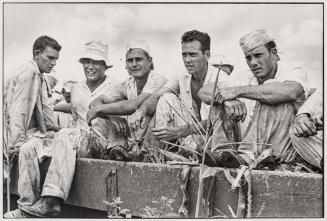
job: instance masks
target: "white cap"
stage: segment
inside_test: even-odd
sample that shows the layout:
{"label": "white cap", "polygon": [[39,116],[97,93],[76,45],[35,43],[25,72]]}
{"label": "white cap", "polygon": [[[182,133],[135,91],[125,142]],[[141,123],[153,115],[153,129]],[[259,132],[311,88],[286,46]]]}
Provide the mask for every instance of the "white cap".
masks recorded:
{"label": "white cap", "polygon": [[126,51],[129,51],[131,49],[141,49],[146,52],[147,52],[148,55],[151,56],[150,53],[151,55],[150,51],[150,48],[146,41],[144,40],[134,40],[132,41],[127,44]]}
{"label": "white cap", "polygon": [[94,60],[103,60],[108,68],[112,67],[112,65],[109,65],[108,54],[108,45],[106,42],[102,41],[92,41],[85,44],[85,49],[84,54],[80,57],[79,61],[81,62],[81,59],[86,58],[88,58]]}
{"label": "white cap", "polygon": [[270,37],[264,29],[258,29],[254,31],[247,34],[240,38],[240,39],[239,43],[244,53],[248,52],[271,41],[274,41],[274,39]]}

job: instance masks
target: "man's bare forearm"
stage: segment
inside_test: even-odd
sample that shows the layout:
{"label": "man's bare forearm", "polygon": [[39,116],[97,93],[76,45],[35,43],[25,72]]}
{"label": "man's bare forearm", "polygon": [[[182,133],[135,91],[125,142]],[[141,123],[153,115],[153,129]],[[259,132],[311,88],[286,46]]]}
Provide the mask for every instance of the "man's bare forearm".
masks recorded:
{"label": "man's bare forearm", "polygon": [[151,116],[153,115],[156,109],[157,105],[158,102],[160,97],[165,93],[171,92],[172,91],[168,88],[164,87],[165,88],[160,89],[156,92],[151,95],[150,97],[145,100],[141,107],[142,108],[146,109],[145,110],[146,115]]}
{"label": "man's bare forearm", "polygon": [[289,102],[293,101],[304,92],[303,91],[301,85],[295,82],[290,83],[286,83],[274,82],[276,83],[271,83],[255,86],[242,86],[236,87],[236,91],[238,91],[238,96],[236,97],[246,98],[259,101],[263,103],[270,104],[277,104]]}
{"label": "man's bare forearm", "polygon": [[56,111],[66,113],[73,113],[71,112],[72,104],[70,103],[59,104],[61,103],[57,104],[54,106],[54,111]]}
{"label": "man's bare forearm", "polygon": [[188,136],[192,134],[205,134],[205,131],[207,126],[208,120],[205,120],[198,123],[196,124],[198,125],[192,124],[180,126],[180,137],[184,137]]}

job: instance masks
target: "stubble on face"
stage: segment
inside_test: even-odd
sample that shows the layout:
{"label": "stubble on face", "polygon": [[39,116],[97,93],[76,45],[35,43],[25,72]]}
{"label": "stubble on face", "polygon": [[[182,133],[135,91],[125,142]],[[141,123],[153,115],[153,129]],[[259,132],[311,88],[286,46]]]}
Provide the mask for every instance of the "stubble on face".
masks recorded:
{"label": "stubble on face", "polygon": [[134,77],[134,78],[141,79],[147,76],[151,71],[151,62],[145,54],[143,50],[138,48],[131,50],[126,56],[126,66],[128,73]]}
{"label": "stubble on face", "polygon": [[195,40],[191,42],[183,42],[182,45],[182,54],[184,65],[189,74],[190,74],[196,78],[201,77],[197,75],[203,75],[203,74],[207,69],[207,61],[208,59],[206,55],[202,52],[201,48],[201,44],[199,41]]}
{"label": "stubble on face", "polygon": [[103,80],[105,77],[105,72],[106,68],[105,65],[99,64],[92,64],[94,63],[86,65],[84,63],[83,66],[86,79],[88,82],[95,83],[99,81],[103,81]]}
{"label": "stubble on face", "polygon": [[274,78],[276,71],[276,61],[273,60],[273,54],[264,46],[260,46],[246,53],[245,52],[245,56],[247,63],[253,74],[258,80],[258,81],[262,83],[267,80],[270,79]]}
{"label": "stubble on face", "polygon": [[56,65],[56,61],[58,60],[59,56],[59,51],[48,46],[34,58],[38,66],[41,73],[50,73],[54,66]]}

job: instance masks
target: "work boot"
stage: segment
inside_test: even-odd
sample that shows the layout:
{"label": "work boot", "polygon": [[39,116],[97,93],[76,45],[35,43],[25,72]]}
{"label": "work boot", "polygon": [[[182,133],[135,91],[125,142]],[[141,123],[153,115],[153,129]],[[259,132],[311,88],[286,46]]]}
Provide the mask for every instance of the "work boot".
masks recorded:
{"label": "work boot", "polygon": [[26,218],[30,218],[34,217],[30,215],[19,209],[15,209],[17,210],[13,210],[5,213],[3,217],[7,219],[13,219]]}
{"label": "work boot", "polygon": [[242,156],[237,155],[236,151],[228,149],[220,149],[222,150],[214,151],[213,154],[217,164],[227,168],[238,168],[242,165],[247,165],[246,161],[241,157]]}
{"label": "work boot", "polygon": [[43,197],[31,206],[27,206],[21,209],[23,210],[29,214],[39,217],[51,217],[58,216],[61,210],[61,199],[57,197],[51,196],[47,196]]}

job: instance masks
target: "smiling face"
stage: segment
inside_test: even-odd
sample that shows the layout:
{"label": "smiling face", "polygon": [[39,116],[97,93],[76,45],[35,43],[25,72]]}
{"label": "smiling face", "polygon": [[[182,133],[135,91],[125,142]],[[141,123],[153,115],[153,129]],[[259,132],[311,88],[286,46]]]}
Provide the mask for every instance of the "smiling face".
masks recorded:
{"label": "smiling face", "polygon": [[194,76],[205,71],[207,67],[207,62],[210,56],[210,54],[209,50],[208,50],[203,53],[201,49],[201,44],[199,41],[195,40],[194,41],[188,42],[183,42],[182,45],[182,55],[184,64],[189,74],[194,75]]}
{"label": "smiling face", "polygon": [[49,73],[56,64],[57,59],[58,61],[59,55],[59,51],[48,46],[41,52],[40,50],[35,51],[35,55],[34,59],[37,64],[39,69],[41,73]]}
{"label": "smiling face", "polygon": [[277,66],[277,54],[276,50],[272,49],[270,51],[264,46],[260,46],[250,51],[245,53],[245,56],[247,63],[253,74],[258,80],[261,83],[269,79],[273,79],[275,75]]}
{"label": "smiling face", "polygon": [[86,80],[90,82],[95,82],[103,80],[103,79],[105,76],[106,66],[104,61],[100,60],[93,60],[88,58],[84,58],[80,61],[82,64],[84,69],[85,77],[86,75]]}
{"label": "smiling face", "polygon": [[144,51],[141,49],[135,48],[137,49],[133,49],[127,52],[126,57],[126,66],[128,73],[134,77],[135,78],[140,79],[146,77],[151,71],[151,67],[152,61],[151,57],[147,57]]}

